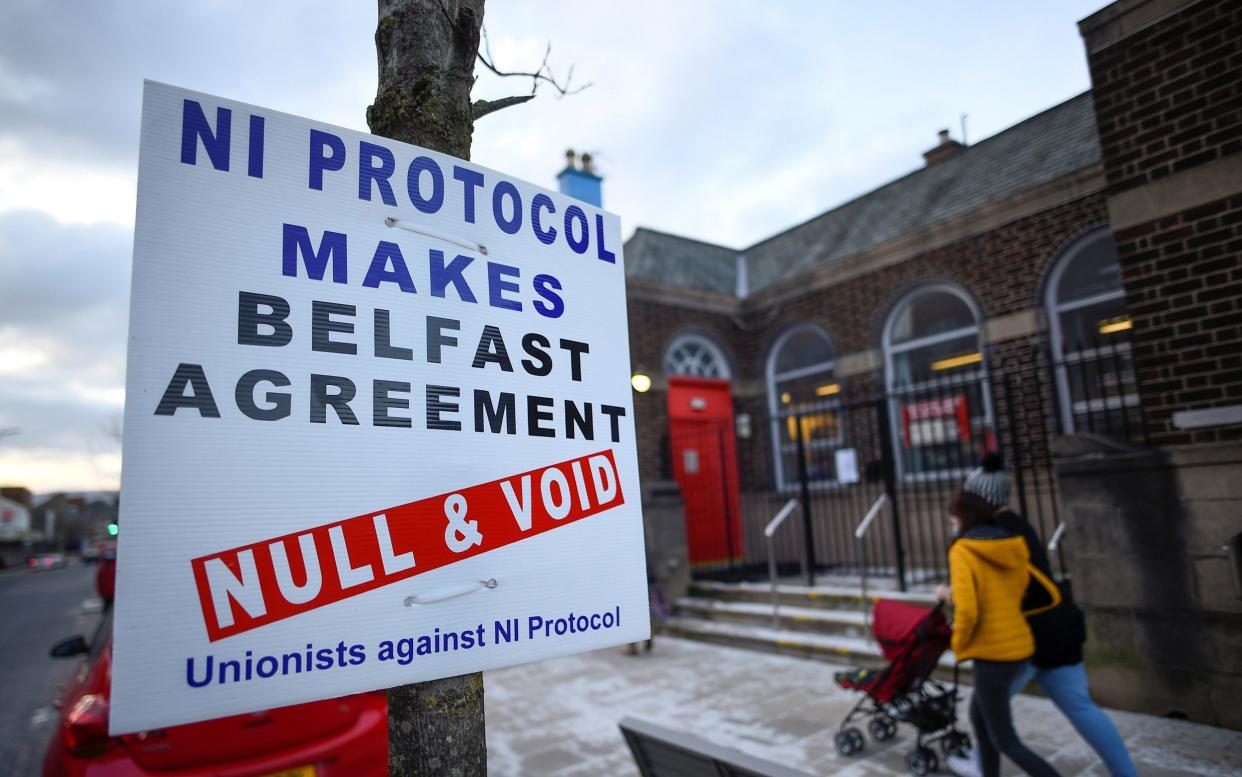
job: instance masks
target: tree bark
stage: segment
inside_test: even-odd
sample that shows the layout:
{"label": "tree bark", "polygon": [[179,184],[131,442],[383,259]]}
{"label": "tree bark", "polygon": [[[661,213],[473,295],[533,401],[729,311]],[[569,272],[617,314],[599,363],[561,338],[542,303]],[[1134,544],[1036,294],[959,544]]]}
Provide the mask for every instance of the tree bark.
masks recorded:
{"label": "tree bark", "polygon": [[391,688],[388,692],[389,777],[424,776],[472,777],[487,774],[483,674],[478,673]]}
{"label": "tree bark", "polygon": [[[484,0],[379,0],[379,19],[375,37],[379,75],[376,99],[367,110],[367,121],[372,133],[469,160],[474,119],[470,97],[484,11]],[[486,747],[482,672],[389,689],[388,698],[389,776],[394,777],[445,775],[452,777],[472,777],[486,774]]]}
{"label": "tree bark", "polygon": [[379,0],[379,19],[375,37],[379,69],[378,87],[375,102],[367,109],[367,120],[372,133],[432,149],[469,160],[473,125],[473,118],[470,97],[484,11],[484,0]]}

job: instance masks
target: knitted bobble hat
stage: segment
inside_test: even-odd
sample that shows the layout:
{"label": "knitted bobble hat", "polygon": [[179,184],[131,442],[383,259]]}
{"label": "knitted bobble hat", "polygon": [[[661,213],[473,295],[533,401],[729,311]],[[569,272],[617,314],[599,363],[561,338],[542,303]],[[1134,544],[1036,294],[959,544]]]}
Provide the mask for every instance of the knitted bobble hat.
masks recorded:
{"label": "knitted bobble hat", "polygon": [[981,497],[991,505],[998,508],[1008,505],[1010,488],[1009,481],[1003,469],[1003,460],[998,453],[989,453],[982,459],[982,466],[969,473],[963,485],[963,490]]}

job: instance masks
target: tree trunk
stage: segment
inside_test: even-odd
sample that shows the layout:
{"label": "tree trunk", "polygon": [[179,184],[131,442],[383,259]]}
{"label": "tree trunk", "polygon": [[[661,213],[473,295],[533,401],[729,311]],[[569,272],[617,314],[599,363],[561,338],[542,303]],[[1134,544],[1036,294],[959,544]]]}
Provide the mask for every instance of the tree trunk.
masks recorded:
{"label": "tree trunk", "polygon": [[469,160],[473,126],[471,92],[484,12],[484,0],[379,0],[379,19],[375,37],[379,68],[377,97],[367,112],[367,120],[372,133],[432,149]]}
{"label": "tree trunk", "polygon": [[472,777],[487,774],[483,674],[479,673],[390,688],[388,694],[389,776],[393,777],[422,776]]}
{"label": "tree trunk", "polygon": [[[379,0],[379,19],[376,34],[379,76],[376,99],[366,112],[370,132],[469,160],[473,126],[471,96],[485,0]],[[482,672],[389,689],[388,698],[389,775],[393,777],[444,775],[451,777],[472,777],[486,774],[486,747]]]}

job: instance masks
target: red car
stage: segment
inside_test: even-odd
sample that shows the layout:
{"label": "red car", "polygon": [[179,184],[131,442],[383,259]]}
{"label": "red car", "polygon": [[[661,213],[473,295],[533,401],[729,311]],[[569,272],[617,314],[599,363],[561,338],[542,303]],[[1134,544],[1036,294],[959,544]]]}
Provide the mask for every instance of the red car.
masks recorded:
{"label": "red car", "polygon": [[62,554],[53,554],[49,553],[30,557],[28,561],[29,568],[34,571],[44,571],[59,568],[65,566],[65,560]]}
{"label": "red car", "polygon": [[327,777],[379,776],[387,773],[387,706],[384,692],[374,692],[115,737],[107,736],[111,656],[111,614],[107,613],[92,643],[79,636],[64,640],[52,648],[52,657],[87,655],[60,702],[61,717],[44,758],[43,777],[115,777],[139,775],[174,777]]}

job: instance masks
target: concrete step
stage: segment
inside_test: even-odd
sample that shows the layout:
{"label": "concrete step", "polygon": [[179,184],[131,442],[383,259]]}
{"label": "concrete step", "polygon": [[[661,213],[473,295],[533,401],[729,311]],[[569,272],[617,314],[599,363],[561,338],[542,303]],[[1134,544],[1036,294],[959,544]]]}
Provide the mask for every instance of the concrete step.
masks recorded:
{"label": "concrete step", "polygon": [[816,607],[780,606],[778,613],[779,622],[774,624],[771,602],[725,601],[711,598],[685,597],[676,601],[677,610],[681,615],[703,620],[745,624],[792,631],[837,635],[865,639],[869,633],[868,615],[862,610],[833,610]]}
{"label": "concrete step", "polygon": [[[825,584],[812,587],[788,583],[777,583],[777,595],[783,608],[787,606],[812,609],[861,611],[870,609],[875,600],[883,598],[896,600],[932,608],[936,603],[934,592],[928,587],[913,591],[902,592],[880,588],[869,588],[865,596],[859,586]],[[721,601],[771,604],[772,591],[769,583],[750,582],[730,583],[710,581],[693,581],[690,588],[691,595],[700,598],[713,598]]]}
{"label": "concrete step", "polygon": [[[879,648],[868,638],[787,630],[748,624],[705,620],[693,617],[675,616],[666,621],[664,631],[682,637],[711,643],[815,659],[839,665],[883,667],[886,663]],[[947,651],[940,659],[935,676],[943,680],[952,680],[954,660],[951,652]],[[963,665],[962,680],[969,680],[969,662]]]}

